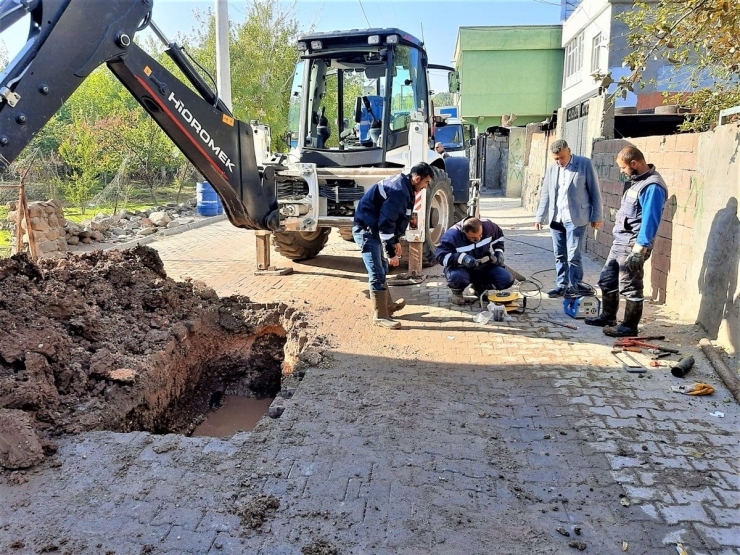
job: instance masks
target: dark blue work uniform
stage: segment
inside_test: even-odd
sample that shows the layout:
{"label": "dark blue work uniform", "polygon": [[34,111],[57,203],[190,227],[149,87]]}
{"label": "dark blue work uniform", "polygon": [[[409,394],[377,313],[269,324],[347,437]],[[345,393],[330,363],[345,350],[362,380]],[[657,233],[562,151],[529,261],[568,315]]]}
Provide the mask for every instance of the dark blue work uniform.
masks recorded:
{"label": "dark blue work uniform", "polygon": [[[443,267],[444,274],[450,289],[460,292],[471,283],[478,294],[490,289],[501,290],[510,287],[515,281],[513,275],[504,266],[498,265],[495,256],[496,251],[504,252],[504,236],[500,227],[491,221],[483,219],[481,222],[483,230],[481,239],[475,243],[471,242],[463,230],[463,224],[464,220],[454,225],[444,233],[435,251],[435,258]],[[467,268],[462,265],[462,260],[465,255],[469,255],[479,261],[478,265],[474,268]]]}
{"label": "dark blue work uniform", "polygon": [[389,261],[383,256],[383,247],[389,259],[395,257],[395,247],[401,237],[405,232],[410,220],[415,198],[415,193],[410,174],[399,174],[385,179],[369,188],[359,202],[355,212],[352,231],[355,242],[360,246],[363,260],[368,271],[370,288],[377,291],[384,290]]}
{"label": "dark blue work uniform", "polygon": [[648,171],[627,181],[613,230],[614,241],[598,282],[599,287],[606,293],[619,291],[627,300],[639,302],[644,301],[644,267],[631,271],[626,265],[627,258],[635,244],[646,247],[645,260],[650,256],[668,191],[665,182],[651,163]]}

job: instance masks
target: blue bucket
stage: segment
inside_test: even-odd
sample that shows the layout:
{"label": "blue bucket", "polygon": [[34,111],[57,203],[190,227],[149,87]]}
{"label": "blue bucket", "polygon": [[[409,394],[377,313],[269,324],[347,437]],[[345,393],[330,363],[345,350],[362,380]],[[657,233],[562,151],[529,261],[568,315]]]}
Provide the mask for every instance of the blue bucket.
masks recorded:
{"label": "blue bucket", "polygon": [[209,217],[218,215],[223,213],[223,207],[220,199],[215,191],[209,182],[196,182],[196,211],[198,215]]}

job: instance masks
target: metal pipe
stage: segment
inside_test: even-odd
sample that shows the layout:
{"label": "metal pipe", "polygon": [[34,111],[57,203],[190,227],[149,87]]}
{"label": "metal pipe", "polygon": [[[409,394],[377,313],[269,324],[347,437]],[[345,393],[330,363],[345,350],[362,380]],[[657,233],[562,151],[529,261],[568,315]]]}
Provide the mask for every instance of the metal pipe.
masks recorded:
{"label": "metal pipe", "polygon": [[702,338],[699,343],[702,350],[707,357],[714,368],[735,399],[740,403],[740,378],[738,378],[737,373],[732,371],[717,352],[707,338]]}
{"label": "metal pipe", "polygon": [[320,227],[352,227],[353,223],[353,217],[325,216],[327,217],[319,217],[317,220],[317,225]]}

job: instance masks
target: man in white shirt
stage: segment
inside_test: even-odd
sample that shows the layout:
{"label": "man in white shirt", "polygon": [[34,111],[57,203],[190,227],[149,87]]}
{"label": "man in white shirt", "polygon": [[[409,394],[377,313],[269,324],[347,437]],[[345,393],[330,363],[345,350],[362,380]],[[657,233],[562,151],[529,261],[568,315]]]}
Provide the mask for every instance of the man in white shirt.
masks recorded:
{"label": "man in white shirt", "polygon": [[554,163],[547,168],[543,180],[539,205],[535,215],[535,229],[540,230],[543,224],[548,223],[551,230],[556,264],[556,276],[555,287],[547,292],[550,298],[565,296],[571,297],[588,294],[591,290],[582,284],[583,272],[581,253],[587,224],[596,229],[602,225],[602,204],[597,176],[590,159],[572,154],[565,140],[560,139],[553,142],[549,149]]}

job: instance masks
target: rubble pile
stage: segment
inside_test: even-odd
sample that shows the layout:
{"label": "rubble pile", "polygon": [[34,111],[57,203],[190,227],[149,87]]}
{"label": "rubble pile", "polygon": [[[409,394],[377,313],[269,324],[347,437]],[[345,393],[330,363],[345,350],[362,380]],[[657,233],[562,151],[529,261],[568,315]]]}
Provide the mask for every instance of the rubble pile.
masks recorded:
{"label": "rubble pile", "polygon": [[195,200],[179,204],[171,203],[153,208],[133,211],[125,210],[120,211],[115,214],[98,213],[91,220],[84,220],[78,224],[69,222],[66,229],[67,237],[67,243],[72,246],[82,243],[87,243],[91,241],[124,242],[156,233],[161,230],[177,227],[193,222],[195,218]]}
{"label": "rubble pile", "polygon": [[125,250],[98,251],[61,258],[43,259],[36,265],[23,253],[0,261],[0,468],[24,468],[55,451],[54,436],[91,430],[175,432],[189,433],[207,409],[210,395],[242,379],[249,388],[264,380],[265,368],[274,366],[278,390],[281,376],[290,372],[307,346],[306,323],[300,313],[283,304],[253,304],[244,296],[221,297],[201,282],[177,282],[167,277],[161,260],[155,250],[140,246]]}
{"label": "rubble pile", "polygon": [[[62,209],[62,201],[56,200],[29,203],[29,215],[39,256],[44,257],[67,251],[69,247],[98,242],[123,243],[156,233],[161,230],[182,226],[194,222],[196,215],[196,199],[178,204],[173,202],[144,210],[121,210],[114,214],[100,213],[79,223],[65,220]],[[16,202],[9,202],[8,207],[8,227],[14,235],[18,215]],[[24,244],[28,243],[27,232],[23,238]],[[24,218],[22,224],[24,231],[26,227]]]}

